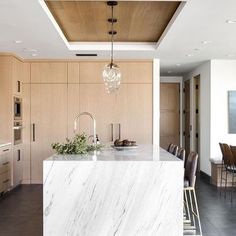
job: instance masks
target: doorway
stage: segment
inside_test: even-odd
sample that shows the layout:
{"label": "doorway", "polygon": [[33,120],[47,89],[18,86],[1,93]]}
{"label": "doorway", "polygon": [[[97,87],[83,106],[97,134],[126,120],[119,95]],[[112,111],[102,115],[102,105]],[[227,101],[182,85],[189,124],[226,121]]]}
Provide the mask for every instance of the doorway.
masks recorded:
{"label": "doorway", "polygon": [[198,171],[200,171],[200,75],[198,75],[194,77],[194,97],[193,95],[194,108],[193,127],[194,134],[193,136],[194,152],[195,150],[198,154]]}
{"label": "doorway", "polygon": [[190,136],[191,128],[192,128],[190,124],[190,80],[188,80],[184,82],[184,88],[185,100],[184,105],[185,109],[184,110],[185,123],[185,127],[184,136],[185,144],[186,156],[187,154],[187,157],[190,152]]}
{"label": "doorway", "polygon": [[169,143],[173,143],[176,145],[180,145],[180,84],[178,83],[160,83],[160,146],[165,149],[168,147]]}

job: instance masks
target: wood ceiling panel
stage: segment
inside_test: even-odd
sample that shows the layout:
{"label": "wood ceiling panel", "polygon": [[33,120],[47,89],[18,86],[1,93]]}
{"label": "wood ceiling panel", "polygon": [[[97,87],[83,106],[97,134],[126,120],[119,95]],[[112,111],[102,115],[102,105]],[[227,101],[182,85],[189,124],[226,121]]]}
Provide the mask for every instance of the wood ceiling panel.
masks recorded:
{"label": "wood ceiling panel", "polygon": [[[115,36],[115,41],[124,42],[157,42],[180,4],[180,1],[121,1],[114,8],[114,16],[118,21],[113,28],[119,33]],[[110,36],[107,34],[111,27],[107,20],[111,15],[111,9],[107,6],[106,1],[58,1],[52,0],[54,1],[47,0],[49,1],[45,1],[49,9],[69,42],[83,41],[84,42],[105,42],[110,41]]]}

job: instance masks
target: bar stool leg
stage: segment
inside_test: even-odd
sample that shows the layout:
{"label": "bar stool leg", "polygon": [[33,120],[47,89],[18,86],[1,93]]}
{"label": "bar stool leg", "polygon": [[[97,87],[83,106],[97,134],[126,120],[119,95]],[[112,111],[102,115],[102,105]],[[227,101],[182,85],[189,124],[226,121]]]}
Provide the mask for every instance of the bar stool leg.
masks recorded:
{"label": "bar stool leg", "polygon": [[202,231],[200,217],[198,207],[197,200],[196,196],[195,189],[193,189],[194,200],[196,208],[197,217],[198,223],[200,234],[201,235],[202,235]]}
{"label": "bar stool leg", "polygon": [[189,192],[190,201],[191,211],[192,215],[191,213],[192,219],[191,222],[192,220],[192,225],[196,230],[196,225],[194,213],[195,213],[194,208],[192,196],[192,190],[187,191]]}
{"label": "bar stool leg", "polygon": [[225,183],[224,190],[225,194],[224,192],[224,198],[226,198],[226,192],[227,186],[228,172],[226,168],[226,174]]}
{"label": "bar stool leg", "polygon": [[233,200],[232,196],[233,194],[234,180],[235,174],[233,170],[232,176],[232,180],[231,189],[231,204]]}
{"label": "bar stool leg", "polygon": [[222,162],[221,169],[221,174],[220,187],[220,197],[222,193],[223,177],[223,171],[224,165]]}
{"label": "bar stool leg", "polygon": [[186,190],[184,190],[184,201],[186,212],[186,222],[189,223],[190,221],[190,213],[188,201]]}

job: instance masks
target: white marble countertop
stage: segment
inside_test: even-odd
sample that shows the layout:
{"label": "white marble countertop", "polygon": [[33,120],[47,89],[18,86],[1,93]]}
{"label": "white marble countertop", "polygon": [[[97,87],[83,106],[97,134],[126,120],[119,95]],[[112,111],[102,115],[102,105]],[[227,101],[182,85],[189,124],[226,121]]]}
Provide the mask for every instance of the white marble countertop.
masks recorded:
{"label": "white marble countertop", "polygon": [[12,144],[10,142],[6,143],[4,143],[0,142],[0,148],[3,147],[10,145]]}
{"label": "white marble countertop", "polygon": [[44,161],[175,161],[173,162],[178,161],[176,162],[182,161],[176,157],[165,150],[156,145],[148,145],[150,144],[144,145],[138,145],[137,149],[125,150],[123,150],[119,151],[112,148],[105,148],[101,151],[93,152],[88,154],[82,155],[59,155],[55,154]]}

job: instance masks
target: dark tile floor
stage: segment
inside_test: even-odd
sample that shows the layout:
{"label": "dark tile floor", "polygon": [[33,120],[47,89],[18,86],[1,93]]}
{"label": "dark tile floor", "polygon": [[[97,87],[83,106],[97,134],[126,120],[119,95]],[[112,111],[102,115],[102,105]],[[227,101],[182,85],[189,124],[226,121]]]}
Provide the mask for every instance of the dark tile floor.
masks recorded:
{"label": "dark tile floor", "polygon": [[42,191],[42,185],[23,185],[18,187],[9,193],[4,196],[0,201],[0,236],[43,236],[43,231],[42,220],[43,222],[42,213],[43,196]]}
{"label": "dark tile floor", "polygon": [[230,192],[227,192],[225,199],[224,197],[224,193],[221,197],[216,187],[213,186],[200,179],[197,183],[196,191],[199,207],[201,222],[202,226],[203,236],[236,236],[236,192],[233,193],[233,202],[231,203],[231,198]]}
{"label": "dark tile floor", "polygon": [[[17,188],[5,196],[0,201],[0,236],[43,236],[42,215],[42,185],[25,185]],[[216,188],[199,179],[196,187],[201,219],[203,232],[203,236],[232,236],[236,235],[236,198],[232,205],[230,202],[230,194],[228,194],[227,198],[221,197],[219,195]]]}

